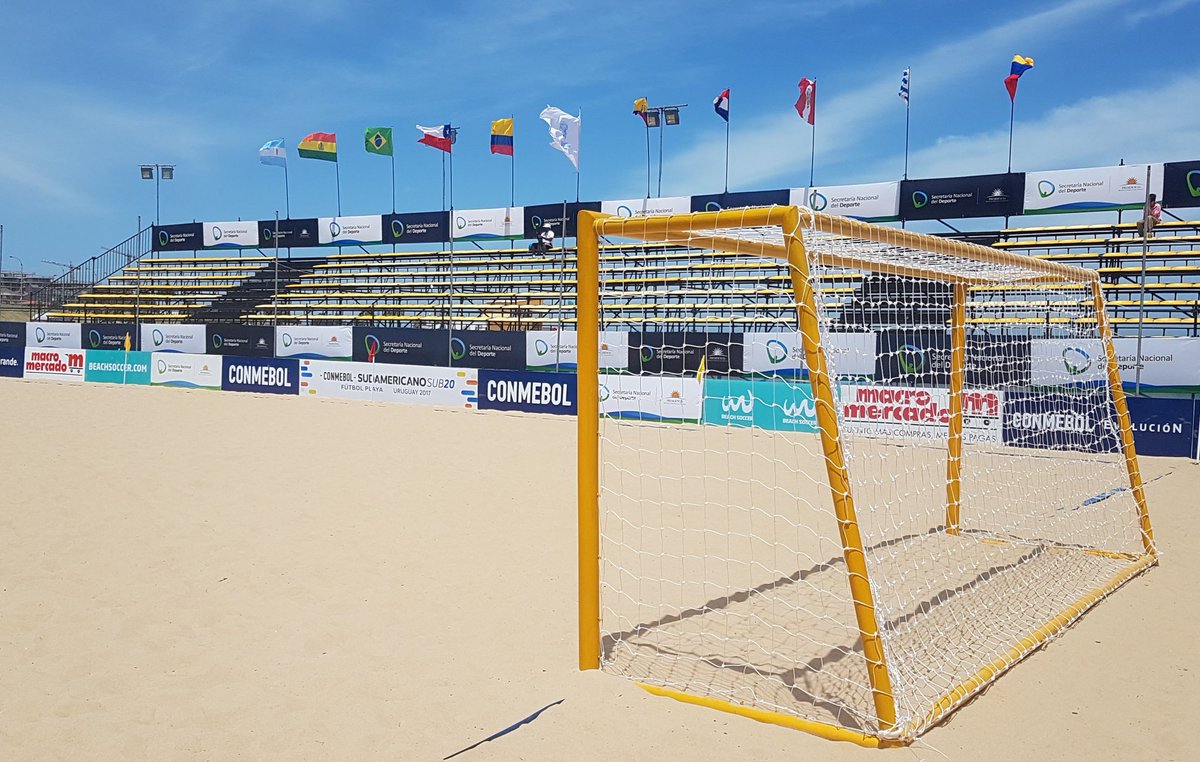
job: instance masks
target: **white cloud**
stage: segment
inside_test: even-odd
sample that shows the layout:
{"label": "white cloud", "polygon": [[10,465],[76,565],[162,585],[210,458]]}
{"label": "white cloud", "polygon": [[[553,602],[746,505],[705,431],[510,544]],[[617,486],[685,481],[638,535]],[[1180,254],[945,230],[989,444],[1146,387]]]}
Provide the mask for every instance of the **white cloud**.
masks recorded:
{"label": "white cloud", "polygon": [[1164,2],[1139,4],[1135,10],[1128,14],[1126,21],[1132,26],[1148,20],[1164,20],[1170,15],[1188,6],[1195,4],[1199,0],[1164,0]]}

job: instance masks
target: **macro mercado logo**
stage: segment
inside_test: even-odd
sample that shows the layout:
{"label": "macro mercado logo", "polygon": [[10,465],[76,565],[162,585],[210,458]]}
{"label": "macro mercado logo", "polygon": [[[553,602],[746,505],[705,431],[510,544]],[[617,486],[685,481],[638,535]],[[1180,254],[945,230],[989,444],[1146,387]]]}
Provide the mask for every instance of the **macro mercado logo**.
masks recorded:
{"label": "macro mercado logo", "polygon": [[450,352],[452,360],[460,360],[464,358],[466,354],[465,342],[456,337],[451,339],[450,346]]}
{"label": "macro mercado logo", "polygon": [[787,357],[789,353],[787,346],[782,342],[776,339],[769,339],[765,345],[768,360],[773,366],[783,362]]}
{"label": "macro mercado logo", "polygon": [[897,351],[897,361],[902,371],[906,374],[918,374],[924,369],[925,363],[925,349],[910,343],[901,346]]}
{"label": "macro mercado logo", "polygon": [[1037,188],[1040,198],[1047,198],[1055,193],[1057,189],[1055,184],[1048,180],[1040,180],[1037,185]]}
{"label": "macro mercado logo", "polygon": [[919,209],[928,204],[929,200],[928,194],[919,190],[912,193],[912,201],[914,209]]}
{"label": "macro mercado logo", "polygon": [[44,329],[40,327],[35,327],[35,339],[38,344],[44,342],[46,338],[46,334]]}
{"label": "macro mercado logo", "polygon": [[1091,368],[1092,362],[1090,356],[1084,349],[1077,347],[1066,347],[1061,354],[1066,371],[1070,375],[1079,375],[1084,373]]}
{"label": "macro mercado logo", "polygon": [[91,329],[89,332],[88,338],[91,348],[96,349],[100,348],[102,341],[102,337],[99,331],[95,329]]}
{"label": "macro mercado logo", "polygon": [[549,345],[545,340],[539,339],[535,339],[535,351],[538,356],[545,356],[549,351]]}
{"label": "macro mercado logo", "polygon": [[808,195],[808,206],[815,211],[822,211],[828,207],[828,200],[826,196],[815,190]]}

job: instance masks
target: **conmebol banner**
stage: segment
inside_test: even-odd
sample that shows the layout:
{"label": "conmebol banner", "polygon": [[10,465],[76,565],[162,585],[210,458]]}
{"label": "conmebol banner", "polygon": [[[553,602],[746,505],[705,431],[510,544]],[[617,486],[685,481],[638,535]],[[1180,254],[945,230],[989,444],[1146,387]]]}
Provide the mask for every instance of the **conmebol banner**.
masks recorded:
{"label": "conmebol banner", "polygon": [[601,202],[601,212],[620,217],[677,215],[685,215],[691,213],[691,197],[664,197],[660,198],[645,198],[608,201]]}
{"label": "conmebol banner", "polygon": [[259,224],[257,220],[245,221],[207,222],[203,223],[203,247],[208,248],[232,248],[255,247],[259,246]]}
{"label": "conmebol banner", "polygon": [[563,415],[574,415],[576,411],[576,376],[572,373],[514,371],[481,369],[479,373],[479,409],[488,409]]}
{"label": "conmebol banner", "polygon": [[807,206],[815,211],[873,222],[895,221],[899,219],[900,182],[884,182],[880,183],[834,186],[820,186],[791,189],[791,203],[800,206]]}
{"label": "conmebol banner", "polygon": [[1162,197],[1163,185],[1163,164],[1135,164],[1129,165],[1079,169],[1057,170],[1026,173],[1024,200],[1024,214],[1037,214],[1100,211],[1126,209],[1140,209],[1145,204],[1147,167],[1151,170],[1150,192]]}
{"label": "conmebol banner", "polygon": [[379,215],[363,216],[319,218],[317,226],[319,243],[323,245],[336,244],[359,245],[380,243],[383,239],[383,218]]}
{"label": "conmebol banner", "polygon": [[464,408],[475,408],[477,397],[477,371],[470,369],[459,369],[357,362],[334,362],[319,360],[300,360],[300,394],[304,397],[345,399]]}
{"label": "conmebol banner", "polygon": [[290,358],[267,358],[226,356],[223,360],[221,382],[221,389],[225,391],[250,392],[277,394],[297,394],[299,390],[299,380],[298,361]]}
{"label": "conmebol banner", "polygon": [[476,241],[497,240],[513,240],[523,238],[524,212],[523,207],[509,207],[505,208],[458,210],[453,213],[451,234],[454,240],[472,240]]}

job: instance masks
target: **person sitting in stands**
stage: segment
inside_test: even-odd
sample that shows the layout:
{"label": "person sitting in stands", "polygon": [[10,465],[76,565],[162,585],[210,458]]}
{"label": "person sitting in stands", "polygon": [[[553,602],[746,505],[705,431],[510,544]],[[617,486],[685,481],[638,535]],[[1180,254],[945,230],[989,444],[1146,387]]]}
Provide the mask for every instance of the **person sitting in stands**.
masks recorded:
{"label": "person sitting in stands", "polygon": [[1157,200],[1156,194],[1150,194],[1148,201],[1144,210],[1144,216],[1137,224],[1137,233],[1139,237],[1151,238],[1156,225],[1161,222],[1162,207]]}

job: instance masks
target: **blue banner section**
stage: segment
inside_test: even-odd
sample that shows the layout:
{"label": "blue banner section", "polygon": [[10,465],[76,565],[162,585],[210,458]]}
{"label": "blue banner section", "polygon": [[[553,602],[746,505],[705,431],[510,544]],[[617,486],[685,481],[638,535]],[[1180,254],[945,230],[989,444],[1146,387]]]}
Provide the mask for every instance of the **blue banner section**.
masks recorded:
{"label": "blue banner section", "polygon": [[815,404],[810,385],[806,382],[764,379],[747,380],[712,378],[704,378],[702,420],[706,424],[746,427],[752,426],[767,430],[814,432],[818,430],[815,415]]}
{"label": "blue banner section", "polygon": [[479,330],[475,331],[455,331],[449,340],[450,366],[461,367],[522,370],[526,367],[525,352],[525,333],[520,331],[506,331]]}
{"label": "blue banner section", "polygon": [[755,191],[725,193],[691,196],[691,212],[709,212],[732,208],[779,205],[788,205],[790,201],[790,191],[786,189]]}
{"label": "blue banner section", "polygon": [[5,321],[0,323],[0,347],[7,347],[19,349],[23,349],[26,343],[26,324],[23,322],[9,322]]}
{"label": "blue banner section", "polygon": [[353,326],[353,361],[360,362],[387,363],[444,367],[450,365],[450,332],[445,329],[407,329],[360,326]]}
{"label": "blue banner section", "polygon": [[575,374],[540,371],[513,371],[481,369],[478,375],[478,408],[564,415],[575,415],[577,407],[577,390]]}
{"label": "blue banner section", "polygon": [[223,358],[223,371],[221,377],[221,389],[225,391],[252,392],[283,394],[298,394],[299,388],[298,360],[289,358],[268,358],[230,357]]}
{"label": "blue banner section", "polygon": [[1193,457],[1197,447],[1197,405],[1192,399],[1170,399],[1135,397],[1129,396],[1127,400],[1137,455]]}
{"label": "blue banner section", "polygon": [[583,210],[600,211],[601,202],[569,202],[567,203],[524,206],[523,235],[525,239],[533,240],[539,236],[545,224],[549,224],[556,235],[556,245],[561,245],[563,237],[575,237],[577,233],[577,221],[579,212]]}
{"label": "blue banner section", "polygon": [[128,336],[129,350],[137,350],[138,337],[136,326],[131,323],[83,323],[81,331],[83,349],[125,350],[126,339]]}
{"label": "blue banner section", "polygon": [[[318,245],[317,218],[304,218],[302,219],[283,219],[278,221],[278,227],[275,220],[264,220],[258,221],[260,248],[265,249],[299,247],[314,247]],[[276,244],[276,230],[278,230],[278,244]]]}
{"label": "blue banner section", "polygon": [[157,251],[179,251],[198,250],[203,248],[202,237],[202,223],[194,222],[190,223],[167,225],[155,225],[152,229],[152,250]]}
{"label": "blue banner section", "polygon": [[6,346],[0,345],[0,377],[12,377],[19,378],[23,376],[23,367],[25,350],[23,346]]}
{"label": "blue banner section", "polygon": [[1120,452],[1114,409],[1106,393],[1064,390],[1057,392],[1034,394],[1008,391],[1005,396],[1002,429],[1003,442],[1008,445],[1053,450],[1093,452]]}
{"label": "blue banner section", "polygon": [[969,176],[901,181],[900,218],[907,220],[1013,216],[1021,214],[1024,206],[1024,189],[1025,175],[1021,173]]}
{"label": "blue banner section", "polygon": [[383,244],[425,244],[449,241],[449,213],[445,211],[393,214],[383,216]]}
{"label": "blue banner section", "polygon": [[273,357],[275,353],[274,338],[274,329],[270,326],[231,324],[211,324],[206,326],[208,353],[214,354],[263,357]]}
{"label": "blue banner section", "polygon": [[1171,162],[1164,165],[1163,206],[1167,208],[1200,206],[1200,161]]}
{"label": "blue banner section", "polygon": [[86,352],[84,381],[91,382],[142,385],[149,385],[151,381],[151,365],[152,353],[136,351],[96,350],[89,348]]}

